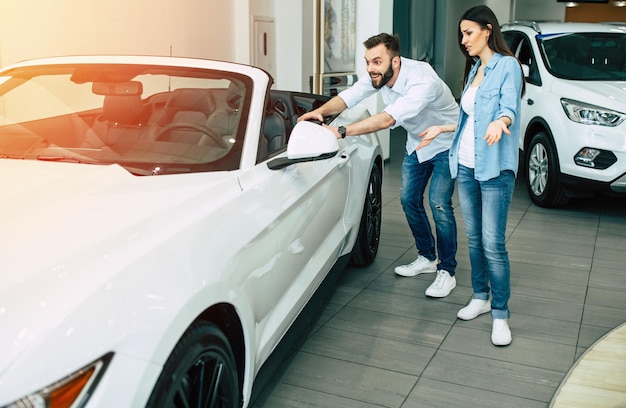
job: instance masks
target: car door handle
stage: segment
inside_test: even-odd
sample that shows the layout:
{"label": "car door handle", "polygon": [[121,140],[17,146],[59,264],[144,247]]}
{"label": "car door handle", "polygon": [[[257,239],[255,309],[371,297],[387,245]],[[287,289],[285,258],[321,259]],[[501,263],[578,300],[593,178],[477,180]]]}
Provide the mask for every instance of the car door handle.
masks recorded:
{"label": "car door handle", "polygon": [[339,152],[338,159],[340,168],[341,167],[345,165],[345,164],[349,162],[350,157],[349,153],[344,150],[344,151]]}
{"label": "car door handle", "polygon": [[534,100],[533,100],[529,98],[527,99],[527,103],[528,105],[532,105],[534,104]]}

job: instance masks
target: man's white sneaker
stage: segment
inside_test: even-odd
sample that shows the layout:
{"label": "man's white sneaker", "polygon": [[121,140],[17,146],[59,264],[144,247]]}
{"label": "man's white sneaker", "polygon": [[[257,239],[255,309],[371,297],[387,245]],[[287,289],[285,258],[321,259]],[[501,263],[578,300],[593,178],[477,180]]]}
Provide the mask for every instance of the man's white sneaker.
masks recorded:
{"label": "man's white sneaker", "polygon": [[491,311],[490,301],[488,300],[475,299],[473,298],[467,306],[459,310],[457,314],[457,318],[464,320],[471,320],[475,318],[480,315]]}
{"label": "man's white sneaker", "polygon": [[403,265],[397,266],[394,270],[396,274],[407,277],[415,276],[422,273],[431,273],[436,272],[437,268],[437,260],[431,261],[420,254],[416,260],[407,265]]}
{"label": "man's white sneaker", "polygon": [[425,295],[431,297],[440,298],[448,296],[452,290],[456,287],[456,281],[455,277],[450,275],[448,271],[441,269],[437,271],[437,276],[434,281],[427,289],[425,292]]}
{"label": "man's white sneaker", "polygon": [[505,346],[509,345],[512,341],[512,337],[510,329],[508,325],[507,319],[493,319],[493,322],[491,338],[492,343],[497,346]]}

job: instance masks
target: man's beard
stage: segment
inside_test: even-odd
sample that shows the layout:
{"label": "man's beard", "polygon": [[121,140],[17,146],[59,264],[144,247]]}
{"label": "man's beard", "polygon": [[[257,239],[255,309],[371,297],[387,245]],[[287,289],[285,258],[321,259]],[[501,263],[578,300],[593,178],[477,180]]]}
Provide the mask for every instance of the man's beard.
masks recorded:
{"label": "man's beard", "polygon": [[372,84],[375,89],[379,89],[386,85],[390,80],[393,76],[394,73],[391,64],[390,64],[387,70],[380,78],[379,84],[375,84],[373,81]]}

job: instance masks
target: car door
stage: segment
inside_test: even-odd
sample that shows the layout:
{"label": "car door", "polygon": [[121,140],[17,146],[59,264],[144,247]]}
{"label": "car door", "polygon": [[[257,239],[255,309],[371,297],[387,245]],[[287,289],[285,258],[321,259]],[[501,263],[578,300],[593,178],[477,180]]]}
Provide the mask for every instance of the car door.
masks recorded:
{"label": "car door", "polygon": [[[267,165],[268,159],[260,162],[252,168],[242,171],[240,180],[243,191],[239,201],[247,203],[242,209],[247,212],[245,218],[252,221],[247,227],[251,232],[236,273],[243,275],[242,289],[249,300],[256,327],[257,359],[262,362],[303,307],[335,262],[343,248],[346,231],[343,221],[350,181],[349,155],[341,152],[329,159],[297,163],[278,170],[271,170]],[[284,151],[271,159],[287,155]]]}
{"label": "car door", "polygon": [[522,98],[521,110],[520,127],[521,131],[520,136],[520,148],[523,149],[524,143],[525,132],[531,120],[537,116],[541,116],[544,112],[539,111],[540,104],[535,103],[543,97],[542,80],[538,64],[541,60],[532,47],[529,39],[526,35],[516,32],[510,31],[504,33],[505,39],[510,48],[522,65],[528,67],[527,74],[525,78],[526,86],[525,94]]}

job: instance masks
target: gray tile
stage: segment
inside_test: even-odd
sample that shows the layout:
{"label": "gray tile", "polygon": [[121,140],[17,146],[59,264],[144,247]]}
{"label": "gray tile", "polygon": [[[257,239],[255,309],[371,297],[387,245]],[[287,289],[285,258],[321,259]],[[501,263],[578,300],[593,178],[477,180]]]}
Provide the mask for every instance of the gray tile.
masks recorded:
{"label": "gray tile", "polygon": [[554,254],[550,253],[530,253],[526,250],[520,248],[508,246],[509,257],[511,262],[516,262],[532,264],[537,266],[546,268],[548,270],[552,268],[562,268],[581,269],[587,271],[589,271],[591,267],[591,258],[587,257]]}
{"label": "gray tile", "polygon": [[333,304],[338,305],[342,307],[346,305],[351,301],[363,290],[362,288],[348,285],[340,285],[336,286],[330,299],[329,298],[329,303]]}
{"label": "gray tile", "polygon": [[600,246],[595,246],[594,259],[608,260],[613,261],[619,261],[617,262],[623,261],[625,256],[624,252],[624,248],[608,248]]}
{"label": "gray tile", "polygon": [[624,248],[626,248],[626,225],[621,225],[619,232],[610,230],[606,232],[599,234],[596,240],[595,245],[601,248],[606,249],[619,251],[624,252]]}
{"label": "gray tile", "polygon": [[381,240],[381,244],[379,245],[379,249],[377,255],[377,259],[380,258],[395,261],[406,251],[406,248],[400,247],[393,245],[388,245],[385,241]]}
{"label": "gray tile", "polygon": [[586,241],[579,238],[566,235],[560,235],[559,239],[555,239],[555,235],[539,235],[534,231],[523,231],[521,227],[515,231],[507,242],[508,246],[531,253],[535,256],[538,253],[565,255],[563,256],[586,257],[591,258],[594,254],[594,247],[589,245]]}
{"label": "gray tile", "polygon": [[446,338],[441,346],[441,350],[445,350],[474,356],[478,356],[495,360],[563,372],[567,372],[575,359],[575,346],[528,338],[518,335],[515,321],[511,320],[510,325],[513,338],[511,345],[504,347],[493,346],[490,339],[491,330],[477,330],[455,325]]}
{"label": "gray tile", "polygon": [[[340,330],[328,325],[318,331],[299,349],[308,353],[351,362],[416,376],[420,375],[436,351],[436,348],[423,346],[412,343],[398,341],[378,336],[377,327],[373,327],[363,334],[352,331]],[[428,324],[422,328],[429,329]]]}
{"label": "gray tile", "polygon": [[279,381],[283,383],[357,401],[388,407],[399,407],[417,381],[417,377],[364,365],[301,352],[297,352],[290,361]]}
{"label": "gray tile", "polygon": [[573,322],[580,322],[583,311],[583,305],[580,303],[564,301],[518,294],[513,291],[509,303],[509,308],[512,313],[529,315]]}
{"label": "gray tile", "polygon": [[[519,277],[527,279],[532,279],[539,282],[543,281],[583,286],[586,287],[589,280],[589,269],[554,267],[548,267],[522,262],[510,261],[512,279]],[[533,254],[526,255],[532,257]],[[594,267],[596,263],[594,260]]]}
{"label": "gray tile", "polygon": [[512,273],[511,282],[511,291],[516,294],[521,295],[525,295],[531,297],[549,298],[555,300],[560,300],[568,302],[584,303],[587,290],[585,286],[569,284],[567,281],[563,282],[551,282],[534,279],[527,279],[517,274]]}
{"label": "gray tile", "polygon": [[[393,315],[383,312],[348,307],[343,309],[327,322],[326,327],[349,332],[366,334],[377,338],[398,341],[433,348],[438,348],[450,329],[450,325],[408,317]],[[350,347],[349,338],[346,346]]]}
{"label": "gray tile", "polygon": [[607,288],[613,288],[622,290],[626,290],[626,264],[625,266],[626,259],[618,260],[610,260],[594,259],[590,275],[589,285],[594,287]]}
{"label": "gray tile", "polygon": [[603,306],[608,308],[621,309],[624,317],[626,320],[626,291],[622,290],[600,289],[602,288],[589,287],[586,300],[586,304],[589,305]]}
{"label": "gray tile", "polygon": [[581,324],[580,332],[577,345],[586,349],[593,345],[600,339],[614,328],[611,328],[586,324]]}
{"label": "gray tile", "polygon": [[626,321],[626,312],[622,309],[592,305],[585,305],[582,322],[584,324],[607,327],[608,328],[614,328]]}
{"label": "gray tile", "polygon": [[281,383],[273,383],[268,386],[255,402],[252,408],[356,408],[379,408],[381,405],[374,405],[361,401],[355,400],[333,395],[327,393]]}
{"label": "gray tile", "polygon": [[456,314],[459,306],[445,302],[439,302],[421,297],[396,295],[391,297],[388,293],[369,290],[365,290],[350,303],[349,306],[375,312],[382,311],[389,314],[403,316],[447,324],[452,324],[456,319]]}
{"label": "gray tile", "polygon": [[380,264],[379,268],[385,269],[389,263],[387,260],[376,260],[375,265],[371,266],[367,268],[356,268],[348,267],[344,272],[337,282],[337,286],[349,286],[359,288],[364,288],[377,278],[377,276],[381,273],[381,269],[376,269],[375,266]]}
{"label": "gray tile", "polygon": [[565,374],[563,372],[534,367],[530,365],[517,364],[492,358],[488,358],[446,351],[440,351],[435,356],[420,379],[431,379],[481,390],[546,402],[550,400]]}
{"label": "gray tile", "polygon": [[[381,232],[381,236],[380,243],[386,245],[396,247],[405,251],[410,248],[414,246],[414,239],[407,234],[403,234],[398,232]],[[397,257],[393,259],[396,259],[401,256],[404,252],[403,252]]]}
{"label": "gray tile", "polygon": [[532,399],[513,396],[509,394],[500,393],[478,388],[470,387],[458,384],[453,384],[447,381],[439,381],[426,378],[421,378],[401,408],[466,408],[470,407],[491,408],[545,408],[547,403]]}
{"label": "gray tile", "polygon": [[610,237],[610,239],[623,241],[626,237],[626,215],[622,215],[620,218],[614,217],[608,218],[604,218],[600,223],[598,230],[599,236],[602,240],[603,237]]}
{"label": "gray tile", "polygon": [[[511,327],[514,338],[519,337],[574,346],[578,345],[578,338],[580,327],[580,323],[528,315],[517,313],[512,313],[509,323]],[[459,320],[454,326],[481,330],[490,333],[492,325],[492,318],[487,314],[476,319],[467,322]]]}
{"label": "gray tile", "polygon": [[[394,294],[417,297],[428,300],[435,305],[441,302],[455,303],[459,306],[465,305],[472,294],[470,286],[460,287],[460,279],[457,280],[457,286],[448,297],[441,299],[430,299],[425,296],[425,291],[435,278],[437,274],[423,274],[413,277],[404,277],[396,275],[392,270],[389,270],[378,276],[368,287],[369,290]],[[457,271],[457,276],[462,274]],[[469,282],[469,275],[467,279]]]}
{"label": "gray tile", "polygon": [[524,216],[519,225],[517,231],[525,231],[533,234],[539,238],[551,237],[569,239],[580,239],[581,241],[595,238],[597,234],[597,221],[592,220],[587,216],[583,215],[579,217],[561,216],[558,211],[551,211],[548,213],[541,213],[533,212],[533,206]]}

